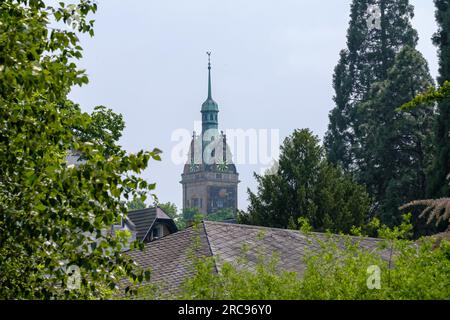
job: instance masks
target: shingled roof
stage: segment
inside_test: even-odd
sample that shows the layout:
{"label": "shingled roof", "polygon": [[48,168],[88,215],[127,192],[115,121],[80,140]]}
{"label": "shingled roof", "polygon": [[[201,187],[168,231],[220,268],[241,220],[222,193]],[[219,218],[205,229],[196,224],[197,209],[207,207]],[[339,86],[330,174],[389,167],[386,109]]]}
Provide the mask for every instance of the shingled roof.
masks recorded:
{"label": "shingled roof", "polygon": [[[319,250],[320,246],[300,231],[279,229],[217,222],[204,221],[199,226],[191,227],[153,242],[146,244],[144,251],[133,251],[128,253],[142,268],[151,268],[151,282],[159,285],[167,293],[178,291],[184,280],[193,275],[192,260],[188,257],[195,245],[195,255],[209,257],[213,255],[216,259],[216,269],[220,270],[224,262],[236,263],[241,258],[245,257],[247,262],[246,267],[251,269],[258,263],[260,256],[269,257],[276,255],[279,260],[279,267],[288,271],[294,271],[301,275],[305,268],[302,258],[308,250]],[[362,247],[370,251],[378,251],[380,239],[355,237]],[[315,237],[325,239],[327,235],[314,232]],[[388,252],[379,252],[384,259],[388,259]]]}
{"label": "shingled roof", "polygon": [[[194,273],[191,256],[194,252],[197,257],[209,257],[212,255],[204,229],[201,224],[198,228],[191,227],[146,244],[143,251],[137,250],[130,251],[127,253],[138,265],[144,269],[151,269],[151,283],[158,284],[160,289],[168,294],[178,292],[184,280],[193,275]],[[123,283],[129,285],[125,282]]]}
{"label": "shingled roof", "polygon": [[147,209],[136,210],[128,212],[127,218],[132,222],[134,229],[137,232],[136,237],[137,239],[142,241],[145,237],[157,219],[168,221],[173,230],[172,232],[176,232],[177,230],[175,225],[172,220],[161,208],[157,207],[145,208]]}

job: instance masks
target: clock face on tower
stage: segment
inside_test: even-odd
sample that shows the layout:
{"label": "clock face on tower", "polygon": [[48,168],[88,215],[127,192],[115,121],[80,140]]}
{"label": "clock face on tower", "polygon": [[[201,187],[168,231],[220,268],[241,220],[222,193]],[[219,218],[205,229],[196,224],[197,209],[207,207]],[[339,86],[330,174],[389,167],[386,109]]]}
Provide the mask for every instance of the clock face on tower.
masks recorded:
{"label": "clock face on tower", "polygon": [[228,170],[228,164],[225,162],[217,164],[217,168],[219,171],[223,171],[224,172]]}
{"label": "clock face on tower", "polygon": [[239,179],[239,175],[233,162],[231,151],[227,143],[227,136],[224,132],[219,130],[219,124],[218,120],[219,106],[217,102],[213,99],[212,89],[210,52],[208,52],[208,86],[207,97],[201,106],[201,115],[202,119],[201,134],[193,133],[187,161],[183,168],[181,184],[183,185],[183,209],[188,209],[195,206],[203,214],[209,214],[218,212],[231,210],[235,214],[237,210],[237,198]]}
{"label": "clock face on tower", "polygon": [[228,194],[226,189],[224,188],[222,188],[219,192],[219,194],[218,192],[219,197],[223,199],[227,197]]}
{"label": "clock face on tower", "polygon": [[208,212],[211,213],[221,209],[230,209],[235,210],[237,194],[237,188],[233,186],[220,187],[218,186],[210,186],[208,189],[209,200],[208,203]]}

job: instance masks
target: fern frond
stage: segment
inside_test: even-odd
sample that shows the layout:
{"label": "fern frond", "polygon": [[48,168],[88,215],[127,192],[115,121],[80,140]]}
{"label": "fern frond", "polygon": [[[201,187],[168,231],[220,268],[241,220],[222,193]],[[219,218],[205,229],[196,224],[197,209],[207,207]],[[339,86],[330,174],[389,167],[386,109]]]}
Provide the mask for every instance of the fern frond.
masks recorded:
{"label": "fern frond", "polygon": [[421,200],[413,201],[399,208],[402,210],[413,207],[418,206],[426,206],[419,217],[423,217],[429,214],[428,223],[429,225],[436,218],[436,226],[442,221],[450,219],[450,198],[442,198],[440,199],[435,199]]}

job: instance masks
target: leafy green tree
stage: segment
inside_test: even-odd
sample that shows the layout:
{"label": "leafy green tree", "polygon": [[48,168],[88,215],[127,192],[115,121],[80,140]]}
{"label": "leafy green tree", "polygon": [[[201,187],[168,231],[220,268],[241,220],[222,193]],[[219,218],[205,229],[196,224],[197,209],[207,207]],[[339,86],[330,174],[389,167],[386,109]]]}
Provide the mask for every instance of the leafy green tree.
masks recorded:
{"label": "leafy green tree", "polygon": [[127,202],[126,204],[128,209],[131,210],[141,210],[146,208],[147,207],[145,203],[142,199],[141,197],[136,197],[132,200]]}
{"label": "leafy green tree", "polygon": [[[413,201],[399,208],[402,210],[417,206],[426,206],[425,210],[422,212],[420,217],[424,217],[425,215],[429,215],[428,220],[428,225],[434,220],[436,220],[436,227],[442,226],[443,229],[450,224],[450,194],[447,194],[446,197],[436,199],[418,200]],[[419,95],[409,102],[404,104],[400,109],[400,111],[407,111],[421,107],[425,104],[450,100],[450,82],[446,81],[439,89],[431,88],[425,93]],[[450,172],[447,176],[449,187],[450,185]],[[450,130],[447,135],[450,139]]]}
{"label": "leafy green tree", "polygon": [[182,214],[179,214],[177,206],[174,203],[168,202],[167,203],[163,203],[159,204],[159,205],[169,217],[173,219],[178,229],[181,230],[185,228],[186,224]]}
{"label": "leafy green tree", "polygon": [[[413,200],[424,198],[426,191],[426,170],[430,166],[433,152],[432,145],[432,137],[434,122],[434,104],[428,104],[418,108],[403,112],[397,112],[398,107],[411,100],[418,94],[434,84],[429,72],[427,62],[419,52],[406,45],[397,55],[393,66],[388,71],[387,80],[373,84],[366,101],[358,106],[357,113],[361,114],[360,118],[366,117],[364,125],[357,130],[361,143],[359,153],[361,171],[358,179],[365,184],[369,193],[374,197],[375,211],[384,223],[392,226],[401,222],[401,214],[398,208],[403,204]],[[425,225],[418,222],[418,212],[415,217],[416,234],[425,231]]]}
{"label": "leafy green tree", "polygon": [[161,209],[171,218],[174,220],[176,220],[178,216],[178,211],[177,207],[174,203],[168,202],[166,203],[162,203],[158,204]]}
{"label": "leafy green tree", "polygon": [[195,207],[191,208],[187,208],[183,209],[182,214],[182,219],[181,219],[183,227],[186,227],[190,225],[197,220],[199,219],[197,218],[203,219],[203,214],[201,214],[199,209]]}
{"label": "leafy green tree", "polygon": [[92,120],[87,128],[77,127],[75,128],[74,132],[82,142],[89,142],[103,145],[105,152],[105,156],[116,155],[120,154],[124,150],[117,144],[125,127],[125,123],[121,114],[117,114],[103,106],[96,106],[90,116]]}
{"label": "leafy green tree", "polygon": [[[447,175],[450,171],[450,138],[449,134],[450,130],[450,98],[446,99],[440,99],[438,106],[438,113],[434,144],[436,148],[434,162],[429,174],[428,185],[428,196],[438,198],[450,195],[450,187],[446,182]],[[436,9],[436,18],[439,28],[438,32],[434,36],[433,41],[438,48],[439,60],[439,72],[440,74],[438,79],[439,85],[443,86],[446,81],[450,81],[450,0],[435,0]]]}
{"label": "leafy green tree", "polygon": [[208,221],[216,221],[218,222],[227,220],[234,219],[233,209],[221,209],[221,210],[217,210],[216,212],[206,215],[204,219]]}
{"label": "leafy green tree", "polygon": [[[98,9],[92,0],[80,0],[66,6],[62,1],[52,6],[40,0],[4,0],[0,4],[0,297],[4,299],[105,298],[116,292],[120,278],[130,277],[132,281],[142,281],[148,273],[136,269],[130,258],[121,253],[127,242],[126,235],[119,232],[114,235],[107,231],[126,215],[127,209],[124,199],[134,198],[139,192],[150,193],[155,186],[135,176],[146,168],[150,159],[160,160],[159,150],[128,155],[114,143],[122,126],[120,117],[102,108],[90,115],[83,112],[66,98],[72,86],[87,84],[88,79],[84,71],[79,69],[75,62],[83,56],[77,33],[93,33],[93,21],[87,17]],[[80,287],[73,290],[67,285],[70,278],[68,271],[71,266],[78,266],[81,278]],[[75,150],[81,154],[84,160],[79,166],[67,165],[66,155]],[[112,131],[110,125],[102,122],[104,116],[118,126]]]}
{"label": "leafy green tree", "polygon": [[[183,229],[191,225],[196,222],[204,220],[211,221],[222,221],[234,218],[233,211],[228,209],[219,210],[213,213],[206,215],[202,214],[198,208],[194,207],[192,208],[188,208],[184,209],[181,215],[176,214],[175,210],[175,215],[171,216],[175,221],[179,230]],[[169,210],[176,208],[175,204],[167,203]]]}
{"label": "leafy green tree", "polygon": [[[444,240],[440,242],[432,238],[424,238],[417,242],[405,240],[413,225],[403,222],[399,227],[393,229],[383,226],[378,228],[380,236],[384,239],[376,250],[363,249],[360,245],[361,238],[328,234],[323,240],[311,233],[304,234],[315,248],[306,252],[303,261],[306,266],[303,274],[283,270],[276,257],[259,257],[259,261],[250,268],[244,253],[236,263],[223,262],[219,270],[215,267],[217,262],[212,258],[199,257],[194,259],[194,276],[186,279],[179,297],[183,299],[202,300],[207,299],[230,300],[434,300],[448,300],[450,296],[450,265],[449,261],[450,249],[450,242]],[[379,282],[374,289],[367,284],[373,284],[369,276],[375,275],[373,270],[378,270]],[[381,259],[380,250],[395,252],[389,260]]]}
{"label": "leafy green tree", "polygon": [[344,174],[342,169],[330,165],[324,156],[323,148],[319,144],[319,140],[307,129],[293,131],[292,135],[286,138],[281,148],[281,153],[277,173],[265,175],[255,175],[258,185],[256,194],[248,190],[250,204],[247,213],[240,213],[238,219],[242,223],[247,223],[264,226],[296,229],[299,217],[306,217],[316,231],[331,230],[335,232],[349,232],[352,226],[360,226],[367,222],[367,216],[369,209],[369,198],[363,187],[355,183],[350,176]]}
{"label": "leafy green tree", "polygon": [[413,16],[413,7],[409,4],[409,0],[353,0],[351,6],[350,23],[347,35],[347,48],[341,51],[339,61],[334,73],[333,80],[335,108],[330,112],[330,124],[324,140],[328,158],[334,164],[340,165],[347,171],[358,172],[360,164],[358,160],[359,137],[356,131],[359,125],[364,125],[367,119],[358,117],[356,113],[356,106],[367,99],[368,94],[373,83],[386,80],[389,69],[393,66],[396,54],[403,46],[408,45],[414,48],[418,40],[417,32],[413,28],[410,21]]}

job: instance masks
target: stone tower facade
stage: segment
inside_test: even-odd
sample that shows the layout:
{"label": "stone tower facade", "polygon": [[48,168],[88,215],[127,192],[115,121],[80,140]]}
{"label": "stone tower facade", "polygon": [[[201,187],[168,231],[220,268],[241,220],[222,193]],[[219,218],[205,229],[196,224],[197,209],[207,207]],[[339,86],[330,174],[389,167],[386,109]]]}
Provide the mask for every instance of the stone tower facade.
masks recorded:
{"label": "stone tower facade", "polygon": [[[218,115],[219,111],[218,104],[212,99],[211,80],[211,64],[209,58],[208,67],[208,96],[201,109],[202,119],[202,131],[199,136],[195,131],[193,134],[188,161],[184,167],[181,183],[183,190],[183,209],[197,208],[202,213],[206,215],[225,209],[231,210],[235,214],[238,207],[238,185],[239,181],[236,167],[232,162],[232,157],[229,148],[227,144],[226,135],[218,130]],[[209,51],[208,55],[210,59]]]}

